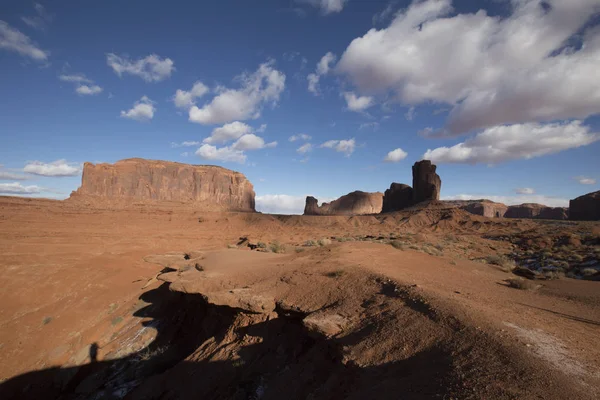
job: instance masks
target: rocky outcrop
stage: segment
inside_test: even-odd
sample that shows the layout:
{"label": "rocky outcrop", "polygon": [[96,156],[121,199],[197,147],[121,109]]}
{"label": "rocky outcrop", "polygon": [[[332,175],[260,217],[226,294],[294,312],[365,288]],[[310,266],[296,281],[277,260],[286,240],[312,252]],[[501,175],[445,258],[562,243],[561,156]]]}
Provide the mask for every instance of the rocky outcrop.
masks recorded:
{"label": "rocky outcrop", "polygon": [[383,205],[383,194],[380,192],[371,193],[359,191],[355,191],[339,198],[329,203],[324,203],[318,207],[318,200],[311,196],[307,196],[305,206],[304,215],[359,215],[380,213]]}
{"label": "rocky outcrop", "polygon": [[504,216],[508,208],[505,204],[493,202],[493,201],[482,199],[483,200],[466,201],[464,205],[458,207],[469,212],[473,214],[491,218],[500,218]]}
{"label": "rocky outcrop", "polygon": [[586,220],[593,221],[600,220],[600,191],[596,191],[576,198],[577,199],[570,200],[569,213],[569,218],[572,220]]}
{"label": "rocky outcrop", "polygon": [[435,200],[439,200],[441,188],[441,179],[436,172],[436,166],[432,164],[430,160],[422,160],[414,164],[412,168],[413,178],[413,205],[424,201]]}
{"label": "rocky outcrop", "polygon": [[138,159],[125,159],[112,164],[100,164],[84,163],[81,188],[71,194],[70,200],[88,200],[107,204],[133,201],[171,201],[196,204],[215,209],[237,211],[255,211],[255,194],[252,185],[243,174],[217,166],[192,165],[173,162]]}
{"label": "rocky outcrop", "polygon": [[398,211],[411,206],[413,203],[413,191],[412,187],[404,184],[396,183],[392,183],[389,189],[386,190],[384,194],[382,212],[384,213],[389,212]]}
{"label": "rocky outcrop", "polygon": [[525,203],[520,205],[509,206],[505,214],[505,218],[517,218],[540,219],[550,219],[563,220],[567,219],[567,210],[564,208],[554,208],[545,206],[545,205],[533,203]]}

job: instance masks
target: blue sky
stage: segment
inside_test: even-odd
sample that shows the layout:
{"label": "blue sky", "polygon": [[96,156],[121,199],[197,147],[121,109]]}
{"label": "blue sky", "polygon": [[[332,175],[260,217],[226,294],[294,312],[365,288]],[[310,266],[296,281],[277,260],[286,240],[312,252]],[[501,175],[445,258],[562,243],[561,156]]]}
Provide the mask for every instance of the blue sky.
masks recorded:
{"label": "blue sky", "polygon": [[0,133],[0,194],[65,198],[80,185],[82,162],[109,162],[134,157],[223,166],[244,173],[256,187],[258,210],[274,212],[301,212],[306,194],[329,200],[354,190],[383,191],[393,182],[411,183],[411,164],[425,157],[434,160],[443,181],[442,198],[487,198],[513,204],[532,201],[566,206],[569,199],[598,189],[600,178],[600,41],[600,0],[427,1],[288,0],[176,2],[152,1],[75,1],[33,2],[5,0],[0,5]]}

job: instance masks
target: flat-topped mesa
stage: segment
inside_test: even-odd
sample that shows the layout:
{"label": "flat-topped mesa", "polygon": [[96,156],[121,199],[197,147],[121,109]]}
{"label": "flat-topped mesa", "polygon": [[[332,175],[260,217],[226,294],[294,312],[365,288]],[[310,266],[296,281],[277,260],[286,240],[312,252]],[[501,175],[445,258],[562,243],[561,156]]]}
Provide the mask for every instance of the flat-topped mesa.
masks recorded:
{"label": "flat-topped mesa", "polygon": [[458,204],[463,203],[458,207],[469,212],[473,214],[491,218],[500,218],[505,216],[505,214],[509,207],[503,203],[499,203],[484,199],[480,200],[456,201],[453,202]]}
{"label": "flat-topped mesa", "polygon": [[565,208],[557,207],[555,208],[535,203],[524,203],[524,204],[509,206],[504,216],[506,218],[519,218],[542,219],[564,220],[568,219],[568,210]]}
{"label": "flat-topped mesa", "polygon": [[569,217],[571,220],[590,221],[595,221],[600,220],[600,191],[596,191],[576,198],[577,199],[570,200],[569,213]]}
{"label": "flat-topped mesa", "polygon": [[380,192],[371,193],[359,191],[355,191],[339,198],[329,203],[324,203],[318,207],[318,200],[311,196],[307,196],[305,206],[304,215],[355,215],[376,214],[381,212],[383,203],[383,194]]}
{"label": "flat-topped mesa", "polygon": [[429,160],[422,160],[414,164],[412,168],[413,178],[413,204],[417,204],[424,201],[439,200],[441,188],[441,179],[436,172],[436,166]]}
{"label": "flat-topped mesa", "polygon": [[252,185],[243,174],[217,166],[194,165],[165,161],[150,160],[135,158],[118,161],[114,164],[100,164],[84,163],[81,188],[71,194],[70,200],[89,199],[101,204],[107,204],[131,201],[171,201],[196,204],[220,210],[239,211],[255,211],[255,194]]}

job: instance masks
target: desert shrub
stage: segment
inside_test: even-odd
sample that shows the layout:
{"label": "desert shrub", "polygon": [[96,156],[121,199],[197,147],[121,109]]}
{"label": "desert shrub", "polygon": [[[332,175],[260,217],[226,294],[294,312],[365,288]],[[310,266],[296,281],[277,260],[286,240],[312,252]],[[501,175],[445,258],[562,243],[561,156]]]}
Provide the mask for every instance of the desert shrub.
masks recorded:
{"label": "desert shrub", "polygon": [[227,248],[228,247],[230,249],[237,249],[237,245],[233,244],[228,244]]}
{"label": "desert shrub", "polygon": [[500,266],[498,267],[505,272],[510,272],[516,268],[516,265],[514,261],[498,255],[491,255],[489,256],[488,256],[484,259],[488,264]]}
{"label": "desert shrub", "polygon": [[308,247],[312,247],[317,246],[317,242],[313,240],[307,240],[304,245],[304,246]]}
{"label": "desert shrub", "polygon": [[407,248],[406,244],[400,241],[396,240],[393,241],[389,243],[393,246],[391,247],[393,247],[399,250],[406,250]]}
{"label": "desert shrub", "polygon": [[436,244],[432,246],[441,252],[444,250],[444,246],[440,243]]}
{"label": "desert shrub", "polygon": [[143,362],[148,361],[154,357],[158,356],[164,353],[167,349],[164,345],[153,350],[147,349],[137,354],[136,358],[132,361],[137,362]]}
{"label": "desert shrub", "polygon": [[123,318],[120,316],[115,316],[111,321],[111,325],[113,326],[117,325],[123,321]]}
{"label": "desert shrub", "polygon": [[520,278],[510,278],[512,279],[507,279],[506,282],[507,282],[509,287],[518,289],[523,290],[532,290],[537,288],[537,285],[528,280]]}
{"label": "desert shrub", "polygon": [[353,239],[349,237],[339,237],[335,239],[339,242],[345,242],[350,241]]}
{"label": "desert shrub", "polygon": [[561,269],[565,270],[569,269],[569,263],[565,261],[555,261],[554,263],[556,267]]}
{"label": "desert shrub", "polygon": [[258,242],[257,245],[257,247],[262,249],[266,249],[267,247],[266,243],[262,242]]}
{"label": "desert shrub", "polygon": [[191,256],[190,258],[190,255],[187,253],[184,254],[184,259],[186,260],[190,260]]}
{"label": "desert shrub", "polygon": [[269,247],[271,252],[276,253],[285,253],[285,245],[281,244],[277,241],[275,241],[271,243]]}
{"label": "desert shrub", "polygon": [[428,244],[420,249],[427,254],[433,256],[440,256],[443,254],[437,248],[431,247],[432,246]]}
{"label": "desert shrub", "polygon": [[206,220],[202,217],[198,217],[198,222],[201,223],[205,222]]}
{"label": "desert shrub", "polygon": [[327,277],[334,278],[338,278],[344,275],[346,271],[342,270],[336,270],[334,271],[328,272],[324,274]]}
{"label": "desert shrub", "polygon": [[563,278],[565,275],[562,271],[550,270],[545,270],[547,271],[543,271],[542,274],[547,280],[555,280]]}
{"label": "desert shrub", "polygon": [[585,268],[581,270],[581,274],[586,277],[590,277],[595,275],[598,274],[599,271],[593,268]]}
{"label": "desert shrub", "polygon": [[322,247],[325,246],[329,245],[333,242],[330,239],[326,238],[321,238],[323,239],[319,239],[317,243],[318,243],[318,245]]}
{"label": "desert shrub", "polygon": [[52,320],[53,318],[49,316],[45,317],[44,316],[42,323],[44,324],[42,325],[46,325],[49,324]]}
{"label": "desert shrub", "polygon": [[578,254],[572,254],[570,258],[576,262],[583,262],[584,258],[584,257]]}
{"label": "desert shrub", "polygon": [[455,260],[451,260],[450,263],[452,265],[457,265],[457,262]]}
{"label": "desert shrub", "polygon": [[296,253],[300,253],[305,251],[305,248],[300,247],[296,247],[295,250]]}

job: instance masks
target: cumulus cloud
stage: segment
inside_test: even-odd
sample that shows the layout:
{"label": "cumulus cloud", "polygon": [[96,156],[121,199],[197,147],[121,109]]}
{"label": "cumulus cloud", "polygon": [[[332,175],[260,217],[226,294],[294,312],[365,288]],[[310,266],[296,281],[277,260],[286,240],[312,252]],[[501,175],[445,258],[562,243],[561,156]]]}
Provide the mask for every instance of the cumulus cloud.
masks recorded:
{"label": "cumulus cloud", "polygon": [[228,142],[234,140],[238,139],[244,135],[253,132],[253,128],[245,123],[237,121],[230,123],[222,126],[213,130],[210,137],[204,139],[203,142],[209,144],[220,144]]}
{"label": "cumulus cloud", "polygon": [[218,95],[202,107],[192,106],[189,112],[189,121],[202,124],[214,124],[225,123],[237,120],[257,119],[260,115],[263,105],[268,104],[275,106],[278,102],[281,94],[285,87],[285,74],[273,68],[274,61],[270,61],[260,65],[256,72],[249,74],[243,74],[235,79],[241,83],[240,89],[232,89],[221,87],[217,88]]}
{"label": "cumulus cloud", "polygon": [[42,31],[46,29],[48,24],[53,20],[53,16],[46,11],[43,5],[38,3],[34,3],[34,8],[37,14],[33,16],[24,16],[20,18],[24,23],[33,28]]}
{"label": "cumulus cloud", "polygon": [[311,143],[305,143],[305,144],[299,147],[296,151],[300,154],[304,154],[311,151],[313,147]]}
{"label": "cumulus cloud", "polygon": [[103,90],[100,86],[96,85],[81,85],[76,88],[76,92],[81,95],[93,95],[101,93]]}
{"label": "cumulus cloud", "polygon": [[48,177],[57,177],[76,176],[80,174],[82,169],[81,164],[67,162],[64,158],[50,163],[46,163],[39,161],[31,161],[26,164],[23,170],[24,172],[36,175]]}
{"label": "cumulus cloud", "polygon": [[158,82],[170,77],[173,71],[175,71],[174,62],[169,58],[162,58],[156,54],[152,54],[134,61],[127,56],[119,56],[113,53],[106,54],[107,59],[107,63],[120,78],[124,74],[128,74],[140,77],[147,82]]}
{"label": "cumulus cloud", "polygon": [[16,52],[23,56],[28,57],[36,61],[45,61],[48,59],[50,52],[40,49],[36,44],[32,42],[30,38],[18,30],[12,27],[7,23],[1,20],[0,21],[0,49]]}
{"label": "cumulus cloud", "polygon": [[29,179],[29,177],[25,175],[15,173],[7,171],[0,171],[0,180],[25,180]]}
{"label": "cumulus cloud", "polygon": [[239,150],[235,150],[230,147],[226,147],[218,148],[215,146],[208,144],[204,144],[196,150],[195,154],[206,160],[215,160],[227,162],[236,162],[241,164],[245,163],[247,158],[243,151]]}
{"label": "cumulus cloud", "polygon": [[486,199],[508,205],[518,205],[526,203],[537,203],[552,207],[568,207],[569,203],[569,199],[551,196],[539,195],[529,195],[507,196],[476,194],[458,194],[460,195],[446,196],[442,196],[440,200],[475,200]]}
{"label": "cumulus cloud", "polygon": [[342,11],[344,7],[348,0],[295,0],[299,3],[303,3],[312,5],[314,7],[319,8],[322,14],[326,15],[334,13],[338,13]]}
{"label": "cumulus cloud", "polygon": [[305,134],[297,134],[299,135],[294,135],[290,136],[288,140],[291,142],[296,142],[294,141],[302,140],[307,141],[312,139],[313,138],[309,135]]}
{"label": "cumulus cloud", "polygon": [[191,90],[189,91],[178,89],[173,97],[173,101],[177,107],[183,109],[188,110],[195,105],[195,100],[205,95],[210,91],[208,87],[199,81],[195,82]]}
{"label": "cumulus cloud", "polygon": [[277,142],[265,143],[264,139],[254,134],[250,133],[242,136],[231,146],[233,150],[242,150],[240,151],[249,150],[256,150],[264,148],[272,148],[277,146]]}
{"label": "cumulus cloud", "polygon": [[517,159],[529,159],[591,144],[600,139],[600,133],[590,132],[590,127],[582,125],[582,121],[574,121],[566,123],[554,123],[546,124],[534,123],[500,126],[489,128],[459,144],[449,147],[442,147],[427,151],[422,157],[436,163],[494,164]]}
{"label": "cumulus cloud", "polygon": [[345,140],[331,140],[327,141],[320,145],[321,148],[328,148],[333,149],[338,152],[344,153],[346,156],[350,156],[354,152],[355,148],[355,138]]}
{"label": "cumulus cloud", "polygon": [[154,102],[150,100],[147,96],[143,96],[140,100],[135,102],[133,108],[127,111],[121,111],[121,117],[126,118],[132,119],[141,122],[146,122],[152,119],[156,110]]}
{"label": "cumulus cloud", "polygon": [[359,112],[363,112],[368,108],[374,105],[374,98],[370,96],[358,96],[352,92],[346,92],[342,94],[347,104],[347,108],[352,111]]}
{"label": "cumulus cloud", "polygon": [[535,193],[535,190],[532,188],[519,188],[515,189],[515,191],[517,194],[530,195]]}
{"label": "cumulus cloud", "polygon": [[33,185],[25,186],[18,182],[12,183],[0,183],[0,194],[23,195],[33,194],[37,194],[41,193],[43,189],[37,185]]}
{"label": "cumulus cloud", "polygon": [[402,149],[400,148],[396,148],[398,149],[393,150],[388,153],[384,159],[385,162],[395,163],[405,159],[406,158],[408,154]]}
{"label": "cumulus cloud", "polygon": [[583,176],[579,176],[574,178],[576,180],[581,184],[586,185],[592,185],[596,184],[596,179]]}
{"label": "cumulus cloud", "polygon": [[320,90],[319,83],[321,76],[328,74],[331,69],[331,65],[336,62],[337,57],[331,52],[327,52],[321,59],[317,64],[315,72],[310,74],[307,76],[308,86],[308,90],[315,95],[320,95]]}
{"label": "cumulus cloud", "polygon": [[595,0],[557,1],[522,0],[509,2],[512,8],[511,14],[505,18],[489,16],[483,10],[473,14],[453,14],[451,0],[414,1],[404,12],[399,12],[387,28],[370,30],[350,43],[335,69],[349,78],[362,93],[393,93],[400,102],[409,105],[428,103],[448,103],[452,108],[444,130],[449,134],[459,134],[498,125],[586,118],[600,112],[600,73],[597,67],[600,61],[600,29],[586,22],[600,10],[600,2]]}

